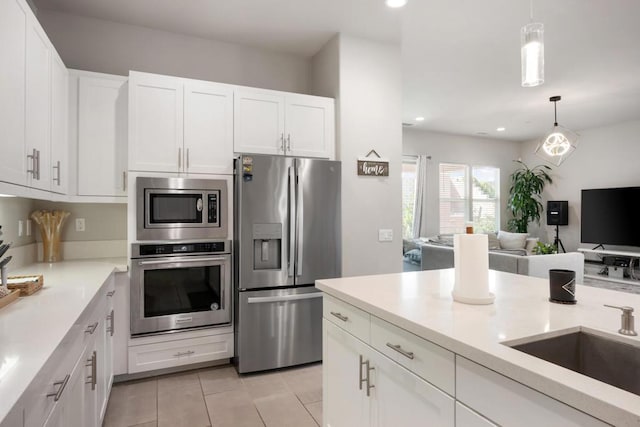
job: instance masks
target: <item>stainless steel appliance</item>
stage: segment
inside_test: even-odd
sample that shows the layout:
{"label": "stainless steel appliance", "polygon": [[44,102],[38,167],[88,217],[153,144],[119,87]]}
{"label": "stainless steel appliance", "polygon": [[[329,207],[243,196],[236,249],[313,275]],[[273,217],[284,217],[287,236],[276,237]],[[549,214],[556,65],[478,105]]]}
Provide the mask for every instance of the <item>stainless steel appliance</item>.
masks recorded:
{"label": "stainless steel appliance", "polygon": [[227,239],[227,228],[227,182],[223,180],[178,178],[160,178],[138,177],[136,181],[136,199],[137,231],[136,235],[138,240],[176,240],[199,239]]}
{"label": "stainless steel appliance", "polygon": [[236,160],[235,191],[235,243],[234,247],[236,284],[235,303],[236,364],[239,372],[244,373],[300,364],[322,360],[322,294],[313,287],[316,279],[340,277],[341,272],[340,193],[341,163],[333,161],[272,156],[245,155]]}
{"label": "stainless steel appliance", "polygon": [[181,330],[182,329],[214,325],[231,324],[231,241],[213,241],[211,242],[132,244],[130,300],[131,306],[131,335]]}

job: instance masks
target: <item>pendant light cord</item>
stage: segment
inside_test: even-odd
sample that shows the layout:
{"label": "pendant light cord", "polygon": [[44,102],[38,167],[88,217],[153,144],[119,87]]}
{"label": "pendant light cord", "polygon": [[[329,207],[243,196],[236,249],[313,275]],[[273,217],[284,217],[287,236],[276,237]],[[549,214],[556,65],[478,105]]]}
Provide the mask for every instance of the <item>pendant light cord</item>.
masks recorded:
{"label": "pendant light cord", "polygon": [[556,127],[558,126],[557,119],[557,101],[554,101],[554,126]]}
{"label": "pendant light cord", "polygon": [[533,0],[530,0],[530,21],[533,22]]}

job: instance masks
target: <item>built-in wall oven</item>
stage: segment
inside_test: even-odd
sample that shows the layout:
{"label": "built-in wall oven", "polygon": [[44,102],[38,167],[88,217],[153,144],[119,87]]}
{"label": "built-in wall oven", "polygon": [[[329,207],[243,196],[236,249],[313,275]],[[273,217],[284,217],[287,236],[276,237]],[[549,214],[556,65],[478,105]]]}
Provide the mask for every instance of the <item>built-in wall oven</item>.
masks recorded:
{"label": "built-in wall oven", "polygon": [[143,177],[138,177],[136,181],[136,236],[139,241],[150,240],[224,239],[228,238],[227,199],[227,181],[219,179],[207,179]]}
{"label": "built-in wall oven", "polygon": [[231,242],[226,241],[216,241],[181,243],[177,242],[149,243],[132,244],[130,300],[131,304],[131,335],[155,333],[231,323],[231,284],[232,280],[231,265]]}

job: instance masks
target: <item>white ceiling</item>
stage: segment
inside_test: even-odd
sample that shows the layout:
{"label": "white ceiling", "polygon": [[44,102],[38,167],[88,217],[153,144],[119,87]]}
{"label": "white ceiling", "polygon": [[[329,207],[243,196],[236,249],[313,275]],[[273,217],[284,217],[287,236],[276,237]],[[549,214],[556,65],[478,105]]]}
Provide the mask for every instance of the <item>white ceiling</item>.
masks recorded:
{"label": "white ceiling", "polygon": [[[534,19],[545,24],[545,66],[546,82],[540,87],[523,89],[520,85],[520,27],[529,21],[529,0],[410,0],[405,9],[393,10],[385,7],[382,0],[125,0],[36,0],[37,7],[219,40],[244,44],[310,57],[335,33],[342,32],[375,40],[401,43],[403,63],[403,121],[413,123],[418,115],[427,119],[414,127],[442,132],[472,135],[485,131],[490,137],[521,141],[536,138],[552,127],[553,107],[547,98],[560,94],[563,99],[558,105],[558,118],[561,125],[578,130],[640,118],[640,0],[534,0]],[[498,126],[506,126],[506,132],[496,132]]]}

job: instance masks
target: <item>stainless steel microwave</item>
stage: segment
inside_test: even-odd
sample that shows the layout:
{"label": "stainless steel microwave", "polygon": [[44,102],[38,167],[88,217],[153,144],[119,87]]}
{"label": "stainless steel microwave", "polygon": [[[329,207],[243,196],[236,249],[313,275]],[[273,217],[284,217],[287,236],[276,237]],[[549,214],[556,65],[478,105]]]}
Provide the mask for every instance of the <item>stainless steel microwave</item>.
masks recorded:
{"label": "stainless steel microwave", "polygon": [[157,241],[195,239],[227,239],[227,184],[226,180],[178,178],[160,178],[138,177],[136,181],[137,217],[137,231],[136,235],[138,240],[153,240]]}

